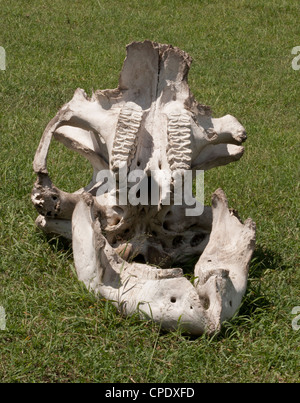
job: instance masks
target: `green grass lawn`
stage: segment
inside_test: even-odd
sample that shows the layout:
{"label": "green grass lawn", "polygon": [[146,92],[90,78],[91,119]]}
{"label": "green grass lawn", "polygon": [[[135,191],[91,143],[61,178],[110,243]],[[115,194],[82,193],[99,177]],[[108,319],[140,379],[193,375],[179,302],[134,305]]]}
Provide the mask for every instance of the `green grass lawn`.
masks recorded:
{"label": "green grass lawn", "polygon": [[[0,45],[6,49],[6,71],[0,71],[0,257],[0,304],[6,311],[6,330],[0,330],[0,382],[300,382],[300,330],[293,330],[293,307],[300,306],[299,236],[300,72],[292,69],[292,48],[300,44],[300,9],[298,0],[182,1],[108,0],[54,0],[10,1],[0,0]],[[213,169],[205,174],[205,197],[208,204],[213,191],[219,187],[225,191],[231,207],[237,209],[242,219],[251,217],[257,224],[257,247],[251,263],[248,287],[239,315],[224,325],[221,333],[213,337],[190,338],[177,332],[161,333],[158,325],[135,318],[121,318],[111,304],[95,297],[75,277],[71,246],[59,239],[48,239],[35,228],[36,212],[31,204],[30,195],[35,178],[32,168],[32,161],[44,128],[62,105],[71,99],[76,88],[83,88],[90,95],[93,89],[115,88],[125,55],[125,44],[145,39],[172,44],[188,52],[193,58],[189,79],[189,85],[197,100],[212,107],[215,117],[231,113],[245,126],[248,136],[245,153],[239,162]],[[49,169],[54,183],[64,190],[73,191],[88,183],[91,175],[91,167],[78,156],[53,143],[49,157]]]}

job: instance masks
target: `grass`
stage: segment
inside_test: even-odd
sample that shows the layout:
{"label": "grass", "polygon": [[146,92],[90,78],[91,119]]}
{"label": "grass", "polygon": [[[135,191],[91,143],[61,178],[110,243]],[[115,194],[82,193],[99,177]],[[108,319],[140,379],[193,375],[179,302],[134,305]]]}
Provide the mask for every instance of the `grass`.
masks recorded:
{"label": "grass", "polygon": [[[293,71],[291,49],[300,44],[299,5],[297,0],[186,1],[168,0],[140,1],[68,0],[6,2],[0,0],[0,45],[6,49],[6,71],[0,71],[0,134],[1,138],[0,195],[0,304],[6,311],[6,330],[0,330],[0,381],[5,382],[238,382],[299,382],[299,352],[300,332],[292,329],[292,307],[300,305],[299,282],[299,113],[300,71]],[[32,160],[43,130],[62,104],[70,100],[77,87],[84,88],[89,95],[93,89],[115,88],[125,54],[125,44],[144,39],[173,44],[190,53],[194,60],[189,77],[190,88],[198,101],[210,105],[216,117],[229,113],[237,117],[246,128],[248,135],[245,154],[239,162],[211,170],[205,174],[206,201],[210,204],[210,194],[220,186],[228,196],[230,206],[236,208],[243,220],[249,216],[257,223],[257,247],[251,263],[248,288],[239,314],[223,326],[221,333],[213,337],[188,338],[179,332],[163,333],[154,323],[141,321],[137,317],[121,318],[112,305],[87,292],[74,273],[72,250],[68,244],[59,239],[48,239],[35,229],[36,212],[30,203],[30,194],[35,178],[32,169]],[[90,181],[91,169],[80,157],[64,149],[58,144],[52,144],[49,166],[54,183],[64,190],[73,191]]]}

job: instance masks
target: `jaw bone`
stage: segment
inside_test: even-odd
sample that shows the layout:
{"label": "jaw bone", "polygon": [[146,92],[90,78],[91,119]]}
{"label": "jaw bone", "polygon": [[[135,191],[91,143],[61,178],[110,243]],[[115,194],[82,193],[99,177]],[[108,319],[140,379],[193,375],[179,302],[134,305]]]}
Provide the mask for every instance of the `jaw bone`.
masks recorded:
{"label": "jaw bone", "polygon": [[121,258],[109,244],[102,233],[99,215],[94,205],[93,198],[85,197],[76,205],[72,219],[72,241],[75,266],[79,280],[83,281],[88,289],[93,291],[114,303],[125,316],[138,311],[142,317],[147,317],[161,324],[163,329],[173,329],[180,327],[185,331],[196,335],[204,332],[213,333],[219,330],[223,321],[233,316],[240,304],[246,288],[249,263],[255,244],[255,224],[249,218],[244,225],[228,210],[226,198],[222,190],[218,189],[213,196],[213,225],[209,243],[195,267],[195,286],[184,276],[181,268],[166,269],[134,262],[130,263]]}

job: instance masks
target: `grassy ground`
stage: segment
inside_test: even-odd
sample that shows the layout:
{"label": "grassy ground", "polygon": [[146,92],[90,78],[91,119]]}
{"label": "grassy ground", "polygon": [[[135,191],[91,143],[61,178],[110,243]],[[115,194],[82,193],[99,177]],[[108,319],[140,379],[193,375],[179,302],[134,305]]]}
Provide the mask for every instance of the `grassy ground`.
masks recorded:
{"label": "grassy ground", "polygon": [[[39,0],[11,2],[0,0],[0,45],[6,49],[6,71],[0,71],[0,175],[0,255],[0,304],[6,311],[6,330],[0,330],[0,382],[283,382],[299,382],[299,351],[300,331],[292,329],[292,307],[300,306],[299,241],[299,113],[300,71],[293,70],[291,49],[300,44],[299,4],[298,0],[184,1],[170,1]],[[30,192],[35,179],[32,168],[34,154],[44,128],[60,107],[71,98],[75,89],[80,86],[90,95],[93,89],[116,88],[127,42],[144,39],[173,44],[190,53],[194,60],[189,77],[190,88],[198,101],[210,105],[216,117],[229,113],[237,117],[247,129],[248,137],[245,155],[238,163],[210,170],[205,177],[205,191],[208,204],[212,191],[221,186],[228,197],[230,206],[236,208],[242,218],[252,217],[257,223],[257,248],[251,263],[249,285],[239,315],[224,326],[222,332],[214,337],[189,338],[178,333],[160,333],[158,326],[135,318],[121,319],[109,303],[95,298],[75,278],[71,248],[59,239],[49,240],[35,229],[34,221],[37,215],[30,202]],[[88,182],[92,171],[85,162],[59,145],[53,145],[49,159],[50,171],[55,184],[67,191],[75,190]]]}

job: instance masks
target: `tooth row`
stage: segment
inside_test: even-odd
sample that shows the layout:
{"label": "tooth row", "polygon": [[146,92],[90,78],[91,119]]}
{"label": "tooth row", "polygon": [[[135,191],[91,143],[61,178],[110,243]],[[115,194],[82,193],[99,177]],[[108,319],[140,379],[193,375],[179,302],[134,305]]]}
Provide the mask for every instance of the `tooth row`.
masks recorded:
{"label": "tooth row", "polygon": [[168,119],[168,125],[167,129],[168,137],[168,143],[167,156],[168,160],[171,170],[182,169],[190,169],[191,165],[191,156],[192,152],[191,147],[191,131],[190,116],[184,112],[180,114],[171,114]]}
{"label": "tooth row", "polygon": [[128,168],[133,158],[136,150],[137,137],[137,133],[140,127],[142,118],[142,109],[138,105],[130,103],[131,104],[125,104],[121,110],[119,116],[112,150],[111,167],[112,171],[116,172],[120,166],[125,164]]}

